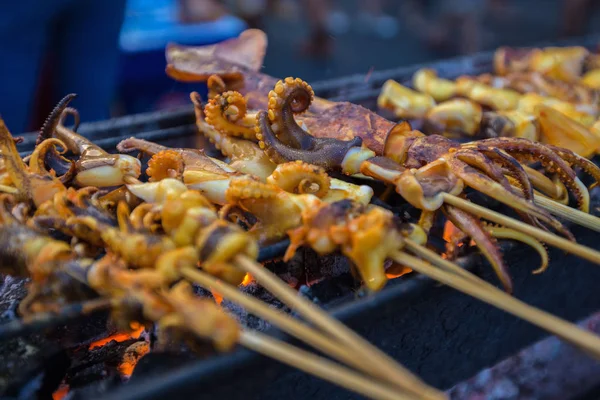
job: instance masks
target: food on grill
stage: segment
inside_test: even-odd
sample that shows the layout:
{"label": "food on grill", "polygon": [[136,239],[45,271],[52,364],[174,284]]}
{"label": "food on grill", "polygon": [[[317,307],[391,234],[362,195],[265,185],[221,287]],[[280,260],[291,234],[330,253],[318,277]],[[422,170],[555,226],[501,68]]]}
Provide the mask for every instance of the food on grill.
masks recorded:
{"label": "food on grill", "polygon": [[[141,172],[141,163],[133,157],[122,154],[110,154],[84,137],[64,127],[63,123],[67,115],[77,111],[66,108],[76,95],[72,94],[62,99],[52,112],[41,129],[36,145],[53,136],[65,144],[64,148],[78,157],[74,165],[74,171],[73,184],[80,187],[88,186],[101,187],[110,187],[124,184],[130,178],[138,178]],[[56,164],[63,162],[70,165],[71,163],[55,151],[52,151],[44,158],[53,169]]]}
{"label": "food on grill", "polygon": [[[527,163],[528,151],[548,160],[544,165],[549,168],[564,168],[561,181],[575,194],[581,208],[587,211],[589,195],[567,162],[560,157],[567,157],[572,164],[580,163],[596,175],[596,166],[588,167],[586,162],[560,151],[556,153],[545,146],[527,141],[491,139],[472,145],[462,145],[437,135],[426,137],[406,124],[396,126],[388,136],[384,153],[388,158],[375,157],[372,151],[358,147],[354,143],[330,138],[314,138],[297,124],[292,116],[309,108],[312,92],[309,86],[300,80],[288,79],[276,84],[275,89],[269,93],[269,104],[274,106],[267,111],[258,113],[257,137],[261,146],[274,162],[299,159],[331,169],[338,168],[348,174],[359,171],[384,182],[393,184],[397,192],[413,205],[424,210],[420,223],[428,230],[438,209],[443,208],[449,218],[472,236],[495,268],[506,288],[510,291],[511,285],[505,265],[492,237],[478,222],[478,218],[449,206],[443,206],[442,193],[459,194],[466,184],[520,211],[525,221],[544,228],[552,228],[570,238],[570,233],[554,218],[534,204],[532,183],[517,158]],[[202,117],[202,113],[197,112],[199,129],[209,135],[219,129],[222,136],[227,134],[222,124],[212,128]],[[542,175],[534,183],[545,188],[557,186]],[[277,93],[298,96],[301,100],[297,101],[281,98]],[[210,102],[219,102],[220,98],[216,96]],[[276,134],[289,141],[284,143]],[[249,141],[245,145],[249,147],[254,144]],[[345,121],[353,122],[349,115]],[[510,178],[517,188],[512,187]],[[277,115],[286,116],[285,120]],[[501,147],[504,151],[494,150]],[[254,186],[259,184],[247,183]]]}
{"label": "food on grill", "polygon": [[[299,78],[280,81],[255,73],[259,64],[239,46],[260,40],[260,36],[248,31],[237,41],[190,53],[176,46],[170,49],[179,66],[169,66],[170,73],[183,79],[208,79],[210,100],[203,110],[198,94],[192,94],[199,129],[228,157],[225,161],[209,157],[200,149],[171,148],[131,137],[116,146],[120,152],[138,151],[149,156],[146,182],[141,181],[141,160],[125,154],[110,154],[63,124],[68,115],[79,116],[69,105],[74,95],[63,98],[43,127],[31,157],[21,160],[13,138],[0,119],[0,146],[3,168],[0,202],[0,270],[31,278],[27,297],[20,305],[21,314],[33,318],[62,310],[76,302],[105,299],[119,328],[128,329],[132,323],[155,324],[161,336],[168,332],[192,342],[199,338],[210,339],[218,350],[230,350],[236,342],[376,398],[396,398],[398,388],[419,397],[437,399],[442,395],[346,332],[345,328],[311,308],[284,284],[256,264],[259,246],[290,237],[284,260],[289,261],[302,245],[321,255],[339,252],[346,256],[368,290],[380,290],[388,280],[384,269],[390,260],[423,273],[531,321],[596,354],[599,339],[521,303],[425,247],[438,210],[459,230],[448,245],[452,248],[471,238],[490,262],[507,291],[513,290],[511,280],[495,238],[509,238],[528,244],[542,255],[541,273],[548,265],[548,256],[542,244],[530,234],[511,228],[483,223],[473,204],[459,197],[467,186],[513,208],[529,224],[524,232],[540,232],[553,243],[564,243],[546,231],[554,230],[573,241],[572,233],[545,209],[560,215],[571,215],[550,200],[536,204],[534,187],[563,202],[572,194],[582,212],[589,210],[589,194],[572,169],[578,167],[599,181],[600,171],[593,163],[565,149],[516,138],[495,138],[463,144],[438,135],[426,136],[406,123],[395,124],[357,105],[315,99],[311,86]],[[250,271],[265,287],[333,337],[353,348],[364,363],[363,371],[386,382],[382,387],[342,369],[332,376],[327,370],[340,368],[293,348],[241,329],[235,321],[210,300],[195,297],[190,282],[206,282],[204,272],[226,285],[239,285]],[[454,84],[426,71],[419,79],[419,86],[432,94],[422,95],[390,83],[391,96],[415,96],[402,111],[438,124],[474,132],[486,116],[474,101],[450,98],[458,92],[489,105],[515,99],[489,95],[484,83],[469,78]],[[418,225],[378,205],[372,204],[373,188],[330,177],[334,171],[359,178],[368,177],[392,186],[411,205],[422,211]],[[586,247],[564,247],[600,263],[598,253]],[[527,166],[535,159],[556,181]],[[510,227],[521,226],[519,222],[502,216]],[[434,99],[450,99],[436,110]],[[219,55],[226,58],[210,64],[205,61]],[[468,107],[465,119],[453,117]],[[225,56],[232,50],[241,52],[232,59]],[[247,94],[229,90],[231,85]]]}
{"label": "food on grill", "polygon": [[[378,107],[390,109],[398,118],[422,120],[425,132],[452,136],[485,137],[496,137],[501,136],[525,138],[569,149],[584,157],[590,157],[600,151],[600,135],[595,127],[600,116],[599,72],[595,65],[598,56],[580,47],[566,48],[520,49],[499,48],[495,54],[495,75],[487,73],[479,76],[462,76],[453,81],[442,79],[432,69],[421,69],[413,75],[413,85],[419,92],[413,91],[392,80],[385,83],[378,99]],[[429,103],[425,107],[416,100],[424,96],[431,96],[439,104]]]}

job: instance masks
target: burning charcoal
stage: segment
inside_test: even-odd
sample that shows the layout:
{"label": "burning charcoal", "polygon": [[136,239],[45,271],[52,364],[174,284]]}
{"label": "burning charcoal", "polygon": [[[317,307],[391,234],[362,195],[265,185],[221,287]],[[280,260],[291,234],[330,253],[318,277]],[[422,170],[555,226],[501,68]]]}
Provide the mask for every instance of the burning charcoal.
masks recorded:
{"label": "burning charcoal", "polygon": [[197,360],[197,356],[189,352],[185,353],[160,352],[154,351],[141,358],[133,371],[129,382],[132,383],[162,374],[173,369],[182,367]]}
{"label": "burning charcoal", "polygon": [[25,368],[25,372],[20,373],[17,378],[12,380],[11,384],[5,389],[2,398],[18,399],[43,398],[50,398],[63,379],[71,362],[69,358],[64,350],[54,350],[56,351],[46,352],[43,356],[37,357],[37,361],[29,364],[29,368]]}
{"label": "burning charcoal", "polygon": [[1,312],[0,319],[12,319],[16,317],[14,312],[19,303],[26,295],[26,290],[25,285],[28,279],[17,278],[10,276],[3,276],[0,286],[0,314]]}

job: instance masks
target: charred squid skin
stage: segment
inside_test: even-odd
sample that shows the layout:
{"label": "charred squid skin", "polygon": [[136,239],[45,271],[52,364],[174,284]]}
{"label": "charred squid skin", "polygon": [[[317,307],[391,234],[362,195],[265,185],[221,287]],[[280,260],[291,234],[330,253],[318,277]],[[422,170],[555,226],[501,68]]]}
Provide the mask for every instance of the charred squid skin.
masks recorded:
{"label": "charred squid skin", "polygon": [[515,179],[523,196],[528,200],[533,200],[534,196],[533,188],[525,170],[517,160],[503,152],[495,148],[490,148],[482,146],[477,149],[491,160],[507,170],[509,176]]}
{"label": "charred squid skin", "polygon": [[579,208],[585,211],[586,197],[577,181],[577,177],[575,173],[568,163],[549,147],[539,143],[520,138],[494,138],[480,141],[481,145],[498,148],[505,151],[510,155],[514,157],[532,157],[541,162],[544,169],[551,173],[557,173],[560,179],[574,196],[577,200]]}
{"label": "charred squid skin", "polygon": [[514,209],[517,209],[521,212],[529,214],[545,224],[546,224],[570,240],[575,241],[574,237],[570,231],[565,227],[555,218],[547,212],[536,205],[536,204],[521,197],[511,191],[507,191],[503,186],[492,179],[476,170],[472,169],[461,161],[456,159],[451,162],[451,171],[468,186]]}
{"label": "charred squid skin", "polygon": [[[489,148],[481,146],[477,149],[494,162],[505,169],[508,176],[514,178],[520,192],[527,201],[534,202],[534,195],[533,188],[526,172],[521,164],[515,159],[502,151],[495,148]],[[523,219],[530,224],[538,227],[547,231],[551,230],[537,218],[529,214],[521,212],[517,212]]]}
{"label": "charred squid skin", "polygon": [[475,151],[468,151],[460,150],[455,153],[455,157],[459,160],[473,168],[479,170],[490,178],[502,185],[506,191],[512,192],[514,190],[501,170],[484,155]]}
{"label": "charred squid skin", "polygon": [[473,239],[479,249],[492,266],[506,291],[509,293],[513,292],[512,280],[507,267],[505,263],[501,252],[496,241],[485,227],[484,227],[479,219],[464,211],[449,205],[445,205],[442,209],[448,218],[454,225]]}
{"label": "charred squid skin", "polygon": [[297,123],[294,117],[307,111],[314,98],[314,92],[311,86],[300,78],[293,78],[289,77],[277,82],[273,90],[270,91],[268,97],[268,114],[272,129],[281,142],[291,147],[303,149],[309,148],[315,145],[315,138],[307,134]]}
{"label": "charred squid skin", "polygon": [[[485,152],[481,148],[476,151],[468,151],[460,150],[455,153],[457,158],[468,165],[482,172],[490,178],[502,185],[507,192],[511,192],[515,194],[521,194],[525,199],[533,204],[533,192],[525,171],[521,168],[522,173],[515,167],[519,164],[517,160],[495,149]],[[505,176],[503,171],[499,169],[497,165],[493,163],[491,158],[487,157],[484,152],[488,154],[500,164],[517,173],[517,180],[522,187],[520,192],[517,193]],[[531,224],[542,228],[548,231],[547,227],[534,217],[524,212],[517,210],[516,212],[526,221]]]}
{"label": "charred squid skin", "polygon": [[272,129],[268,121],[268,114],[264,111],[260,111],[257,116],[257,121],[256,134],[260,146],[274,162],[291,161],[300,160],[330,170],[341,170],[343,160],[350,149],[354,147],[360,147],[362,144],[362,139],[358,137],[348,141],[342,141],[330,138],[313,138],[313,144],[312,148],[296,149],[287,146],[278,139]]}

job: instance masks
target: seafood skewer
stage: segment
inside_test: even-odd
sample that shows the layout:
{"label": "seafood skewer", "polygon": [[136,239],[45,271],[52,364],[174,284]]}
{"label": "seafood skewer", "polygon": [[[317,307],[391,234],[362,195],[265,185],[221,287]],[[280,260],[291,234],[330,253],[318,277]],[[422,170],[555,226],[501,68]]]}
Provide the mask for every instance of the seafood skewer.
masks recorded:
{"label": "seafood skewer", "polygon": [[[324,253],[331,251],[333,247],[328,247],[322,239],[327,238],[328,229],[338,237],[342,235],[341,225],[348,224],[350,232],[356,231],[361,234],[355,238],[358,242],[362,243],[370,249],[370,258],[375,259],[380,265],[386,257],[397,258],[396,253],[401,246],[400,242],[410,243],[408,249],[417,254],[425,249],[413,240],[421,240],[425,236],[416,232],[404,239],[398,238],[391,234],[393,232],[374,222],[377,218],[371,219],[371,223],[366,223],[368,212],[362,213],[349,204],[343,205],[339,203],[333,203],[324,207],[321,211],[317,209],[309,209],[316,217],[307,217],[303,225],[294,232],[290,231],[290,236],[293,241],[287,253],[293,253],[296,247],[306,242],[318,251]],[[288,291],[287,295],[279,291],[288,290],[279,287],[275,288],[268,286],[272,279],[278,280],[265,270],[247,265],[246,269],[256,279],[285,302],[292,300],[296,293]],[[514,303],[510,306],[506,306],[511,313],[527,318],[521,309],[525,306],[521,303]],[[568,337],[576,343],[585,343],[590,338],[584,335],[580,336],[576,333],[569,333]],[[194,280],[194,275],[202,285],[211,284],[211,279],[202,277],[190,270],[190,279]],[[380,239],[374,232],[384,232],[383,237],[392,238],[388,241]],[[351,216],[349,221],[339,220],[342,215]],[[364,250],[357,248],[356,254],[366,254]],[[470,280],[480,279],[469,273]],[[464,290],[476,296],[468,288],[458,290]],[[301,308],[296,309],[301,312],[310,312]],[[352,223],[356,224],[357,228],[351,228]],[[241,258],[237,260],[240,264],[244,262]],[[362,219],[362,223],[356,222]],[[319,324],[318,320],[313,322]],[[311,315],[311,319],[316,317]]]}
{"label": "seafood skewer", "polygon": [[[205,324],[189,318],[196,314],[182,305],[189,303],[193,305],[198,302],[184,299],[187,290],[179,283],[171,289],[164,289],[166,284],[177,278],[177,270],[186,266],[195,267],[199,259],[203,261],[204,268],[214,267],[212,273],[237,283],[240,273],[230,273],[225,264],[232,255],[247,252],[250,256],[249,261],[256,256],[256,245],[233,225],[218,220],[209,203],[199,195],[181,196],[178,200],[183,202],[183,212],[192,211],[198,214],[178,214],[177,207],[166,207],[160,219],[169,236],[161,237],[134,233],[128,224],[129,214],[125,203],[120,203],[117,209],[117,219],[123,232],[119,232],[112,224],[97,218],[88,210],[80,216],[75,203],[74,216],[65,215],[66,223],[75,237],[82,231],[74,227],[83,227],[99,233],[103,243],[115,252],[98,261],[91,259],[65,261],[63,257],[70,258],[74,254],[64,242],[65,248],[59,247],[51,252],[43,251],[31,261],[38,249],[53,248],[55,242],[43,239],[14,244],[29,249],[23,255],[25,264],[35,263],[30,268],[36,278],[34,282],[39,289],[30,291],[30,300],[23,303],[29,305],[30,312],[37,312],[40,306],[45,308],[44,301],[34,301],[42,295],[50,295],[44,287],[43,279],[49,278],[56,269],[48,266],[65,265],[61,269],[97,290],[103,295],[117,298],[126,294],[143,303],[149,319],[170,326],[190,329],[196,333],[207,333]],[[55,201],[69,190],[63,189],[39,206],[38,210],[51,211],[53,207],[65,207]],[[243,333],[240,341],[249,340],[248,345],[253,348],[269,344],[264,339],[258,340],[250,333]],[[390,370],[388,365],[387,375],[404,382],[403,370],[396,366]],[[362,354],[368,359],[371,355],[369,348],[361,352],[363,344],[357,343],[357,352]],[[163,291],[165,304],[158,304],[161,300],[148,291]],[[283,361],[292,360],[289,349],[278,357]],[[160,314],[165,307],[176,307],[177,313]],[[318,368],[314,361],[307,366],[306,362],[300,363],[301,368]],[[169,189],[164,200],[168,201],[169,194],[177,193],[177,189]],[[128,264],[142,268],[134,271],[126,270]],[[147,243],[149,252],[140,251]],[[229,346],[224,342],[215,342],[219,346]],[[419,397],[441,398],[427,395]],[[278,347],[271,343],[271,350]],[[420,382],[416,377],[412,377],[413,381]],[[359,388],[361,393],[370,393]],[[5,153],[6,158],[14,155]],[[41,143],[55,140],[51,138]],[[349,385],[356,388],[357,383]],[[308,361],[312,357],[304,356]],[[377,370],[376,364],[371,369]],[[331,367],[332,372],[338,367]],[[87,234],[81,237],[84,241]],[[10,224],[2,228],[10,228]],[[9,231],[1,230],[9,235]],[[432,390],[421,384],[427,390]],[[119,256],[116,260],[114,254]]]}
{"label": "seafood skewer", "polygon": [[131,178],[135,179],[139,177],[141,172],[141,162],[135,158],[124,154],[110,154],[89,140],[64,126],[64,122],[67,116],[77,112],[67,106],[76,97],[73,93],[64,97],[54,109],[41,129],[36,145],[49,138],[55,138],[64,143],[64,147],[78,158],[74,164],[54,151],[47,154],[44,161],[53,166],[58,166],[66,163],[70,168],[74,166],[73,177],[73,183],[78,186],[110,187],[124,184]]}
{"label": "seafood skewer", "polygon": [[[415,181],[411,176],[412,172],[403,172],[402,168],[389,160],[378,159],[373,152],[355,147],[354,150],[348,151],[341,164],[344,171],[353,172],[361,172],[387,182],[392,183],[401,194],[414,205],[424,210],[434,211],[440,207],[443,202],[438,195],[438,200],[431,199],[424,202],[422,189],[435,193],[445,189],[439,186],[431,189],[418,188],[425,183],[426,176],[430,173],[423,167],[423,176]],[[385,147],[392,150],[398,148],[401,152],[408,153],[404,149],[404,143],[410,143],[412,137],[413,142],[420,136],[418,132],[413,134],[410,130],[406,133],[406,128],[401,130],[402,126],[396,128],[397,134],[391,135]],[[515,207],[528,214],[532,214],[562,231],[562,227],[539,210],[525,204],[523,200],[511,195],[510,206]],[[495,183],[498,188],[491,191],[473,175],[469,182],[478,188],[483,189],[485,193],[490,194],[498,200],[508,202],[506,196],[511,193],[511,189],[502,189]],[[516,163],[502,154],[484,149],[485,153],[497,160],[503,161],[505,165],[514,170]],[[294,150],[287,147],[281,151],[287,154],[286,159],[300,158],[306,160],[307,151]],[[487,246],[491,250],[486,250],[497,270],[502,271],[502,263],[496,255],[491,247],[486,245],[484,238],[480,246]],[[575,179],[570,186],[580,194],[580,200],[585,207],[587,189],[579,190],[580,186]],[[452,186],[445,190],[452,194],[452,190],[461,191],[460,181],[450,177],[445,180]],[[268,128],[264,125],[259,137],[265,140],[276,140]],[[522,170],[516,170],[515,175],[523,186],[529,183]],[[303,138],[309,135],[299,128],[294,128],[296,137]],[[432,164],[426,167],[435,174],[439,173]],[[437,170],[447,174],[443,169],[444,164],[438,162],[439,166]],[[201,129],[206,129],[206,125],[199,120],[198,124]],[[478,232],[472,231],[472,235],[481,235],[482,231]],[[470,223],[462,225],[468,228],[474,226]],[[264,114],[259,113],[259,119],[265,119]],[[469,155],[465,153],[465,157],[473,157],[477,154]],[[272,146],[279,151],[282,147]],[[295,80],[287,83],[293,84],[297,82]],[[315,157],[311,153],[311,162]],[[346,146],[342,141],[339,146]],[[487,237],[484,233],[482,238]],[[247,146],[252,145],[247,142]],[[561,246],[565,243],[561,242]]]}

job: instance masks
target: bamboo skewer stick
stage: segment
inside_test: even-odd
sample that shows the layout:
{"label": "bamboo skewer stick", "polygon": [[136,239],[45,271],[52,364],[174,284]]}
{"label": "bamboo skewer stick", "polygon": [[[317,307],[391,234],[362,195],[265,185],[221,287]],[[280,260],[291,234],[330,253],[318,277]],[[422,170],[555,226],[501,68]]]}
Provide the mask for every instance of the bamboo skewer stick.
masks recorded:
{"label": "bamboo skewer stick", "polygon": [[[273,309],[261,301],[240,291],[235,287],[221,281],[206,273],[199,270],[188,268],[185,268],[180,271],[184,278],[208,289],[213,289],[226,299],[244,307],[249,312],[271,323],[287,333],[321,351],[326,354],[374,376],[378,376],[358,358],[354,352],[348,350],[348,348],[334,341],[313,329],[305,325],[298,320],[280,311]],[[391,385],[395,382],[389,382]]]}
{"label": "bamboo skewer stick", "polygon": [[[442,283],[523,319],[560,337],[593,355],[596,359],[600,359],[600,337],[579,328],[575,325],[527,304],[509,295],[465,270],[460,274],[454,271],[458,266],[450,267],[452,263],[439,257],[431,258],[442,268],[438,268],[420,259],[398,251],[390,257],[395,261],[410,266],[414,270],[430,277]],[[464,275],[469,273],[472,277],[468,279]]]}
{"label": "bamboo skewer stick", "polygon": [[483,218],[527,234],[550,245],[554,246],[568,252],[600,265],[600,252],[585,246],[575,243],[551,233],[532,226],[481,206],[459,197],[444,193],[444,202]]}
{"label": "bamboo skewer stick", "polygon": [[276,360],[340,386],[373,399],[389,400],[406,399],[414,400],[422,398],[398,392],[384,384],[369,379],[335,363],[260,333],[248,331],[242,331],[239,340],[241,345],[258,353],[268,356]]}
{"label": "bamboo skewer stick", "polygon": [[426,399],[441,399],[446,398],[443,393],[428,386],[417,377],[390,358],[380,350],[341,323],[313,304],[301,297],[293,290],[272,273],[254,261],[244,256],[236,256],[235,261],[237,266],[250,274],[264,287],[277,297],[285,304],[294,309],[308,320],[342,342],[354,351],[364,364],[368,364],[369,368],[377,370],[379,374],[385,376],[387,381],[391,380],[404,387],[408,391],[418,397]]}
{"label": "bamboo skewer stick", "polygon": [[600,232],[600,218],[576,209],[566,206],[546,197],[538,195],[534,195],[534,199],[535,203],[552,213],[567,220],[588,228],[598,232]]}
{"label": "bamboo skewer stick", "polygon": [[[417,400],[421,398],[410,394],[399,392],[397,388],[391,388],[386,384],[366,377],[334,362],[296,347],[255,331],[240,329],[237,343],[253,351],[330,382],[342,387],[373,399],[382,400],[400,399]],[[150,291],[137,288],[130,288],[128,292],[145,303],[147,299],[152,299],[157,295]],[[207,332],[196,324],[190,324],[188,328],[200,338],[207,336]],[[199,314],[197,318],[203,318]],[[179,312],[175,309],[175,314]]]}

